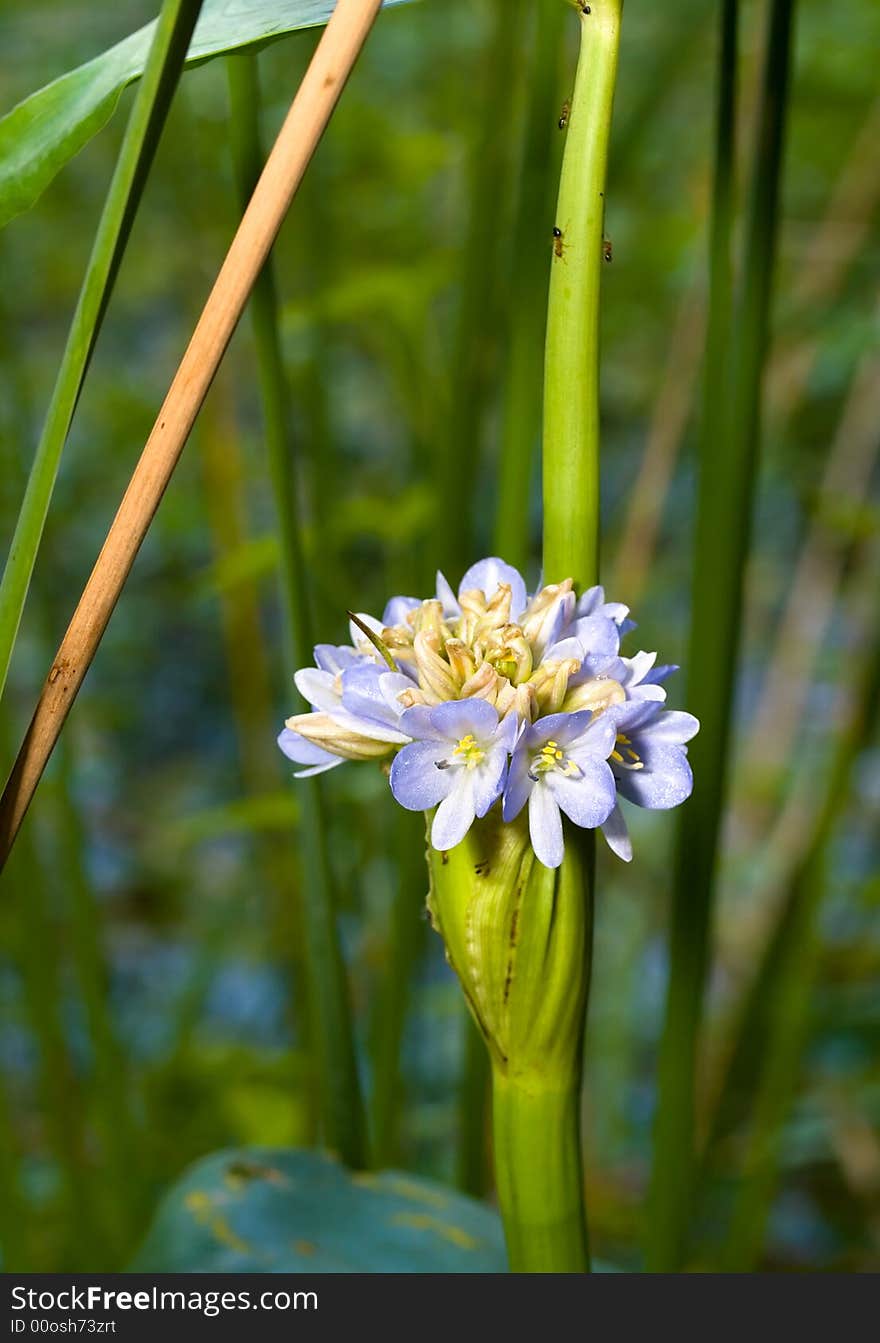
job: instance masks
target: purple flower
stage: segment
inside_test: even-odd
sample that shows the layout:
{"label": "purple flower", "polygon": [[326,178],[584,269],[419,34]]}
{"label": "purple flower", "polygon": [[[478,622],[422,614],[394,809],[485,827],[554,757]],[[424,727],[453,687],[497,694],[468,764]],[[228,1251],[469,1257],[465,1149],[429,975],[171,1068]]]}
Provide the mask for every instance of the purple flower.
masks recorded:
{"label": "purple flower", "polygon": [[[636,805],[650,809],[667,809],[677,806],[691,794],[693,781],[685,744],[700,730],[698,720],[689,713],[665,710],[660,702],[635,699],[608,711],[608,716],[615,724],[616,737],[609,761],[620,795]],[[603,833],[612,850],[626,862],[632,858],[632,850],[624,816],[618,804],[603,825]]]}
{"label": "purple flower", "polygon": [[382,665],[356,658],[340,672],[313,668],[302,669],[295,674],[296,686],[315,712],[291,717],[278,739],[278,745],[287,757],[308,767],[294,776],[305,777],[325,771],[347,759],[367,759],[380,758],[411,739],[398,727],[404,708],[399,698],[404,691],[412,689],[412,681],[402,674],[385,670]]}
{"label": "purple flower", "polygon": [[621,635],[635,628],[635,623],[627,618],[629,614],[629,607],[621,603],[611,602],[606,602],[604,589],[600,584],[586,590],[581,596],[577,603],[575,615],[579,618],[600,615],[612,620],[620,627]]}
{"label": "purple flower", "polygon": [[322,773],[343,763],[345,757],[333,754],[318,746],[290,728],[285,727],[277,737],[277,744],[286,757],[295,763],[308,767],[296,771],[292,777],[305,778]]}
{"label": "purple flower", "polygon": [[483,700],[474,698],[443,703],[434,707],[416,706],[403,714],[399,727],[414,740],[397,754],[392,765],[390,780],[393,796],[405,808],[419,812],[437,806],[430,838],[434,848],[445,851],[460,843],[476,817],[483,817],[502,793],[508,765],[508,755],[513,746],[518,725],[514,714],[500,721],[496,709]]}
{"label": "purple flower", "polygon": [[[510,619],[516,621],[524,611],[528,601],[525,583],[518,571],[497,557],[490,557],[470,567],[461,580],[458,590],[458,598],[465,592],[476,590],[482,591],[487,603],[494,597],[500,583],[507,583],[511,589],[511,600]],[[460,604],[443,574],[438,571],[437,578],[436,595],[442,606],[444,617],[455,617],[461,614]]]}
{"label": "purple flower", "polygon": [[615,721],[608,715],[594,716],[588,711],[550,715],[525,728],[518,741],[511,762],[503,804],[504,821],[514,820],[528,800],[530,837],[536,856],[546,867],[555,868],[561,864],[564,851],[561,811],[582,828],[596,828],[604,822],[614,807],[616,796],[614,778],[607,761],[615,743]]}

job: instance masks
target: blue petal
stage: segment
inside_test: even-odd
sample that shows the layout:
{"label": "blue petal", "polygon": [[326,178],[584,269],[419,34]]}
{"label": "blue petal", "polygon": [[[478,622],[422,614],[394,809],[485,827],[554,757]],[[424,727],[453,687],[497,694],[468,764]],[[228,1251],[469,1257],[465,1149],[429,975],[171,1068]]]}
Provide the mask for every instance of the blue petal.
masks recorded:
{"label": "blue petal", "polygon": [[306,771],[300,772],[295,777],[304,777],[308,774],[320,772],[335,767],[343,762],[343,758],[330,753],[288,728],[283,728],[277,739],[277,743],[285,756],[296,763],[311,767]]}
{"label": "blue petal", "polygon": [[422,811],[429,809],[445,798],[453,786],[455,771],[438,769],[436,761],[445,759],[446,747],[444,743],[419,741],[406,746],[397,754],[392,764],[390,775],[391,790],[398,803],[409,810]]}
{"label": "blue petal", "polygon": [[456,776],[453,787],[436,812],[432,826],[431,841],[434,848],[443,851],[453,848],[463,839],[475,818],[474,783],[472,772],[465,769],[455,771]]}
{"label": "blue petal", "polygon": [[514,753],[509,768],[504,794],[502,815],[505,822],[513,820],[523,808],[534,786],[534,782],[529,775],[530,753],[526,745],[522,743]]}
{"label": "blue petal", "polygon": [[675,710],[669,710],[661,712],[645,731],[651,743],[660,743],[680,745],[692,739],[699,731],[699,720],[692,714]]}
{"label": "blue petal", "polygon": [[417,598],[402,596],[398,596],[390,599],[384,610],[382,620],[384,626],[405,625],[407,622],[406,618],[409,613],[422,605],[421,601]]}
{"label": "blue petal", "polygon": [[549,740],[555,740],[562,746],[566,746],[582,736],[594,718],[590,710],[580,710],[573,713],[559,713],[542,717],[527,729],[524,737],[531,750],[541,746]]}
{"label": "blue petal", "polygon": [[461,615],[460,605],[448,581],[438,569],[436,577],[436,598],[441,604],[444,617],[449,618]]}
{"label": "blue petal", "polygon": [[474,770],[473,793],[475,813],[479,817],[483,817],[502,794],[508,767],[507,750],[503,747],[496,746],[491,749],[478,767]]}
{"label": "blue petal", "polygon": [[601,614],[595,614],[577,620],[572,627],[570,633],[583,645],[585,652],[594,657],[599,656],[612,657],[618,654],[620,643],[620,631],[614,621]]}
{"label": "blue petal", "polygon": [[679,670],[678,664],[663,664],[665,665],[655,666],[652,671],[644,677],[644,684],[660,684],[673,674]]}
{"label": "blue petal", "polygon": [[559,808],[553,796],[542,782],[533,787],[529,800],[529,821],[531,842],[535,853],[540,862],[549,868],[556,868],[561,864],[564,854],[564,844],[561,819]]}
{"label": "blue petal", "polygon": [[568,743],[567,752],[578,765],[584,768],[587,761],[596,760],[605,761],[614,749],[617,732],[617,722],[612,712],[604,712],[592,719],[575,738]]}
{"label": "blue petal", "polygon": [[326,644],[316,645],[313,651],[316,665],[321,670],[335,674],[359,663],[361,658],[354,648],[346,646],[337,646]]}
{"label": "blue petal", "polygon": [[638,732],[650,732],[653,725],[665,711],[661,702],[639,698],[627,701],[623,704],[612,706],[608,712],[616,724],[618,731],[630,736]]}
{"label": "blue petal", "polygon": [[639,751],[644,768],[640,770],[614,770],[620,794],[637,805],[651,809],[668,809],[681,803],[691,794],[693,783],[691,769],[685,753],[680,747],[665,745],[645,745],[640,739],[635,748]]}
{"label": "blue petal", "polygon": [[[377,664],[364,663],[345,672],[342,677],[342,705],[356,716],[397,729],[402,710],[395,711],[389,704],[383,692],[382,681],[385,675],[392,675]],[[401,681],[412,684],[400,676]]]}
{"label": "blue petal", "polygon": [[302,696],[313,708],[328,711],[338,708],[340,703],[340,694],[336,686],[336,679],[333,673],[315,668],[302,668],[295,673],[294,680],[297,688]]}
{"label": "blue petal", "polygon": [[500,583],[506,583],[510,585],[512,593],[511,606],[511,619],[514,620],[525,611],[527,603],[527,596],[525,582],[517,570],[497,557],[490,557],[470,567],[463,577],[458,590],[460,596],[464,592],[476,589],[483,592],[487,602],[491,601]]}
{"label": "blue petal", "polygon": [[544,781],[561,810],[579,827],[591,829],[596,828],[606,820],[616,802],[615,780],[611,770],[604,761],[590,760],[581,765],[581,776],[576,778],[557,771],[549,772]]}
{"label": "blue petal", "polygon": [[588,616],[594,614],[605,602],[604,588],[600,584],[584,590],[577,604],[577,616]]}
{"label": "blue petal", "polygon": [[613,852],[625,862],[630,862],[632,858],[632,845],[625,819],[618,803],[603,823],[601,828],[606,841]]}
{"label": "blue petal", "polygon": [[448,741],[457,741],[470,733],[479,741],[485,739],[493,734],[498,724],[498,715],[496,709],[485,700],[477,698],[468,698],[463,700],[447,701],[432,708],[430,712],[431,723]]}
{"label": "blue petal", "polygon": [[423,705],[417,705],[408,709],[402,714],[398,725],[401,731],[414,740],[429,740],[448,744],[448,740],[444,733],[433,723],[431,706]]}

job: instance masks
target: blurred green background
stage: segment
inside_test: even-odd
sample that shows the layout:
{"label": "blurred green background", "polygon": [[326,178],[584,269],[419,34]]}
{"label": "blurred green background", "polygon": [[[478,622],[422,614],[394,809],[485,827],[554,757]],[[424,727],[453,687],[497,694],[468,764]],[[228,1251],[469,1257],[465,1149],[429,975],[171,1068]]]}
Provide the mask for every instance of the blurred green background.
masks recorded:
{"label": "blurred green background", "polygon": [[[5,1266],[35,1270],[119,1268],[132,1256],[162,1191],[192,1159],[226,1145],[310,1143],[317,1107],[303,1011],[296,854],[297,791],[273,738],[299,699],[284,675],[274,527],[250,330],[241,325],[138,561],[7,870],[0,879],[0,1228]],[[275,248],[315,629],[321,641],[342,642],[347,607],[379,613],[390,592],[428,594],[438,560],[454,583],[472,560],[496,550],[539,577],[541,335],[561,137],[554,126],[573,72],[575,25],[564,24],[551,68],[536,69],[535,6],[499,0],[427,0],[381,16]],[[880,412],[878,175],[880,10],[871,0],[803,1],[798,20],[771,351],[765,374],[765,434],[750,570],[724,868],[701,1072],[704,1137],[714,1124],[693,1266],[718,1264],[750,1119],[749,1059],[765,1035],[767,1018],[747,1019],[722,1123],[716,1104],[747,990],[826,799],[835,745],[877,633]],[[717,13],[699,0],[627,1],[606,208],[614,261],[603,272],[603,568],[610,595],[632,605],[640,627],[629,643],[684,660],[691,561],[694,430],[702,349]],[[226,73],[221,60],[183,75],[66,449],[0,717],[0,764],[6,773],[43,678],[235,227]],[[776,1197],[758,1261],[765,1270],[860,1270],[880,1265],[878,743],[869,730],[854,745],[801,987],[809,1002],[780,1139]],[[368,1096],[380,1075],[394,1084],[377,1142],[384,1163],[451,1181],[461,1177],[462,1129],[484,1121],[472,1095],[459,1105],[465,1022],[458,989],[425,919],[419,819],[397,815],[379,770],[351,765],[326,778],[332,858]],[[639,1265],[664,980],[671,817],[633,814],[636,860],[626,869],[602,849],[585,1095],[588,1201],[596,1252],[622,1268]],[[108,127],[65,169],[33,211],[11,222],[0,241],[0,538],[6,551],[132,93]],[[150,1],[7,0],[0,22],[0,110],[132,31],[156,12]],[[267,141],[283,116],[316,39],[308,32],[275,43],[260,54]],[[535,444],[529,525],[496,527],[501,454],[517,433]],[[744,144],[753,120],[764,6],[748,3],[742,13]],[[685,672],[669,689],[673,707],[687,705]],[[450,447],[469,470],[449,486]],[[524,155],[537,113],[548,130]],[[408,1007],[398,1058],[394,1023]]]}

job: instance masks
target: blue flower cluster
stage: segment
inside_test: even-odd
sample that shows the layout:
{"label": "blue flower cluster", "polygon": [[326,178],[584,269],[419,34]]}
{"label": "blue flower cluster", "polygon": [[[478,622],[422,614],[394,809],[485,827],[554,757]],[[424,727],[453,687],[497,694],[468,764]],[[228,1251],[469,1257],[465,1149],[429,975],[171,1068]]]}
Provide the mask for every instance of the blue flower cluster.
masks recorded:
{"label": "blue flower cluster", "polygon": [[656,665],[656,654],[620,655],[620,638],[635,627],[625,606],[606,601],[600,586],[576,596],[571,579],[528,594],[521,574],[498,558],[489,558],[469,568],[455,594],[440,574],[434,599],[394,597],[379,621],[364,613],[352,619],[350,646],[318,645],[314,667],[299,670],[295,683],[313,711],[290,718],[278,739],[282,752],[302,767],[296,777],[319,773],[350,759],[392,759],[389,782],[396,801],[410,810],[434,810],[430,843],[444,851],[461,842],[473,822],[500,802],[504,821],[511,821],[527,806],[532,846],[538,859],[551,869],[561,863],[564,850],[562,814],[579,827],[600,828],[614,852],[628,862],[633,853],[619,799],[652,809],[672,808],[688,797],[693,786],[686,745],[700,726],[691,714],[666,709],[663,682],[676,668]]}

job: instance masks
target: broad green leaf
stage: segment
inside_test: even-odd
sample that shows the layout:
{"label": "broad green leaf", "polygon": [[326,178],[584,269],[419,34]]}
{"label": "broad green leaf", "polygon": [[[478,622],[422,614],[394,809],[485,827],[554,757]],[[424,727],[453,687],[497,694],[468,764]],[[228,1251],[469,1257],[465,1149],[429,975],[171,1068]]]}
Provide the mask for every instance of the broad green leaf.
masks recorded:
{"label": "broad green leaf", "polygon": [[[67,73],[25,99],[0,120],[0,225],[33,206],[61,168],[109,121],[124,88],[142,75],[155,28],[155,20],[83,65]],[[266,44],[296,30],[325,24],[334,7],[334,0],[206,0],[187,55],[187,67],[242,48]],[[385,0],[385,6],[400,4],[407,0]]]}
{"label": "broad green leaf", "polygon": [[351,1173],[328,1156],[316,1152],[266,1148],[248,1148],[215,1153],[192,1166],[164,1198],[145,1241],[131,1267],[138,1272],[374,1272],[491,1273],[507,1270],[500,1220],[488,1207],[436,1183],[399,1172]]}

